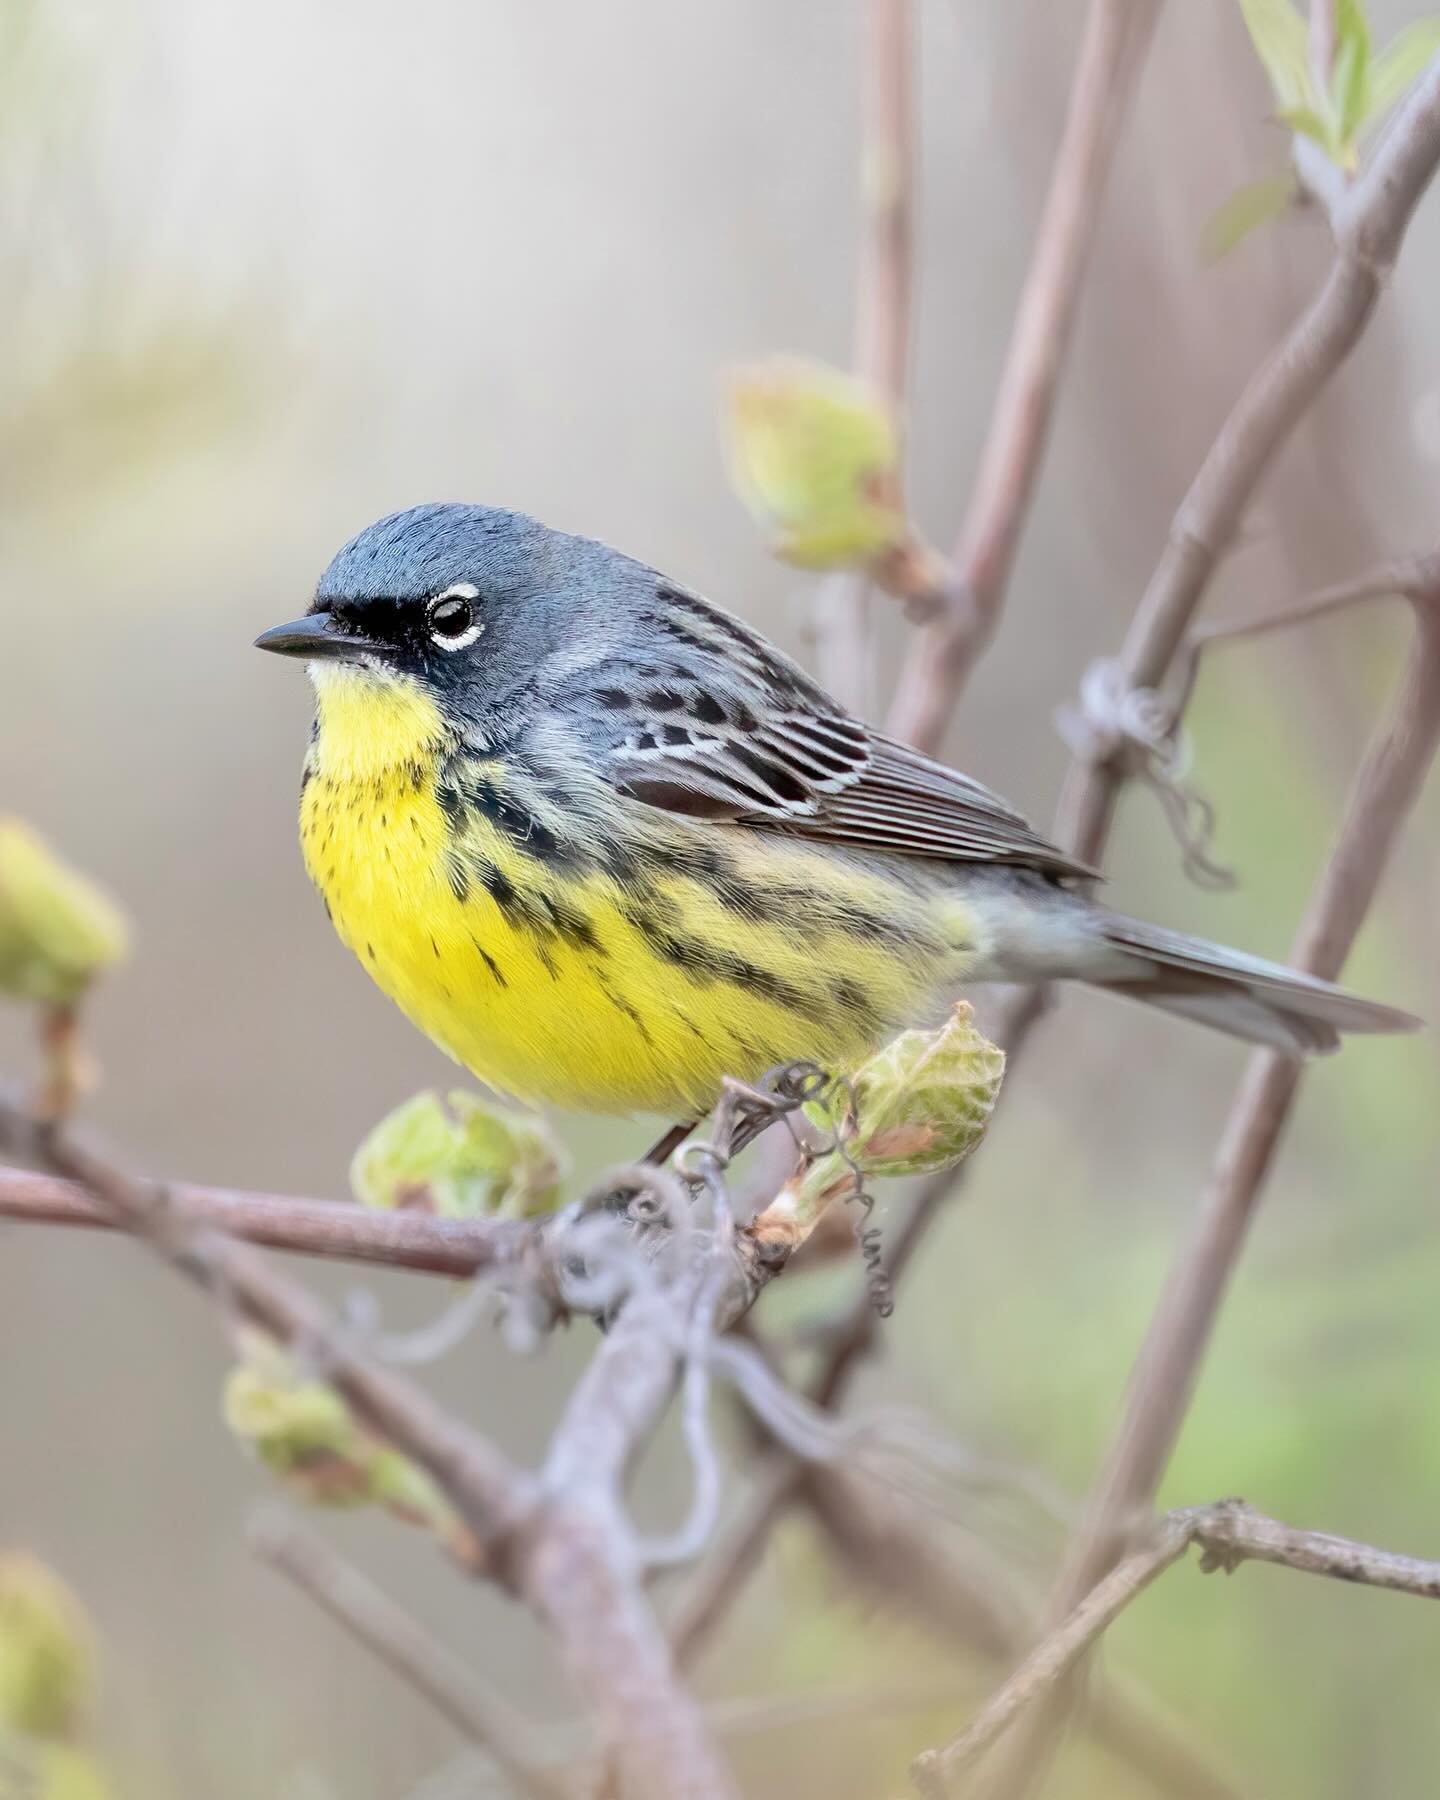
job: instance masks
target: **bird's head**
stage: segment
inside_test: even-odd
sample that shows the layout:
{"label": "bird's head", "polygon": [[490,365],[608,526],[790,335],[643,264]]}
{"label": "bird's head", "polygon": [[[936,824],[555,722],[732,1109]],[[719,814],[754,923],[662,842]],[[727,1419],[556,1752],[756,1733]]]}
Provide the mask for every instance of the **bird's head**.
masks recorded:
{"label": "bird's head", "polygon": [[364,529],[338,552],[321,578],[307,615],[262,634],[256,647],[305,660],[323,701],[327,690],[398,689],[431,706],[451,728],[482,727],[492,714],[521,691],[607,653],[620,631],[629,595],[646,591],[648,572],[602,544],[549,529],[523,514],[475,505],[433,503],[391,515]]}

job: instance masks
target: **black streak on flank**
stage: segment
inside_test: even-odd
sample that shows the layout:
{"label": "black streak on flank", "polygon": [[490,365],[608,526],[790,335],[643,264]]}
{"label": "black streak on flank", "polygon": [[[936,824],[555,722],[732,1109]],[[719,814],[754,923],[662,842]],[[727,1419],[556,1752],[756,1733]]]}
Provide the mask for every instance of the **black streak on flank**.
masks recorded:
{"label": "black streak on flank", "polygon": [[520,848],[541,861],[552,862],[566,860],[565,853],[557,836],[532,813],[487,777],[472,783],[468,796],[477,812],[494,824]]}
{"label": "black streak on flank", "polygon": [[824,1021],[828,1009],[812,994],[801,991],[778,975],[731,950],[669,931],[646,912],[637,909],[626,915],[654,952],[677,967],[700,986],[722,981],[759,996],[784,1009],[816,1021]]}
{"label": "black streak on flank", "polygon": [[496,865],[482,860],[477,860],[472,867],[477,879],[500,909],[508,915],[520,910],[518,893],[511,881]]}
{"label": "black streak on flank", "polygon": [[599,940],[590,921],[586,916],[564,901],[557,901],[547,894],[542,893],[540,899],[554,930],[564,939],[596,956],[605,956],[607,952]]}
{"label": "black streak on flank", "polygon": [[875,1010],[868,991],[859,983],[843,977],[832,982],[832,992],[839,1008],[847,1014],[869,1020],[875,1016]]}
{"label": "black streak on flank", "polygon": [[650,1047],[654,1048],[654,1040],[641,1015],[635,1007],[616,993],[602,978],[599,984],[607,999],[633,1023],[642,1039]]}
{"label": "black streak on flank", "polygon": [[502,988],[508,987],[508,981],[497,963],[478,940],[471,937],[477,952],[497,984]]}
{"label": "black streak on flank", "polygon": [[449,885],[457,902],[463,905],[467,898],[469,890],[469,879],[463,863],[453,850],[447,850],[445,857],[446,874]]}

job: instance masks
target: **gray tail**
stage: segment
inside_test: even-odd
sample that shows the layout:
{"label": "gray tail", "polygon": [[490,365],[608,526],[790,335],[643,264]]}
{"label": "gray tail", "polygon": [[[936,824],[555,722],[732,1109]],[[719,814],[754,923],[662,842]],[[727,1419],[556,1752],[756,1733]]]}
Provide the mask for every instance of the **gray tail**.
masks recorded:
{"label": "gray tail", "polygon": [[1094,920],[1109,947],[1124,953],[1129,968],[1117,961],[1089,979],[1100,986],[1253,1043],[1298,1056],[1328,1053],[1337,1048],[1343,1032],[1388,1033],[1415,1030],[1422,1021],[1409,1013],[1358,997],[1324,980],[1260,958],[1105,911]]}

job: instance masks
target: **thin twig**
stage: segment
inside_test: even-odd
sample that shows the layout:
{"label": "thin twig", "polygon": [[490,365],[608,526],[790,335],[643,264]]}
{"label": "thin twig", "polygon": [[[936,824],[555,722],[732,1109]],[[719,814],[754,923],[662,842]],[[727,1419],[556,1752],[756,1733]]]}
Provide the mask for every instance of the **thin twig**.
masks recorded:
{"label": "thin twig", "polygon": [[570,1790],[555,1772],[545,1767],[539,1731],[460,1662],[447,1647],[431,1637],[414,1617],[371,1582],[368,1577],[292,1516],[269,1510],[255,1519],[247,1533],[250,1546],[261,1559],[288,1579],[436,1709],[467,1738],[490,1755],[523,1791],[542,1800],[565,1800]]}
{"label": "thin twig", "polygon": [[1092,1587],[1025,1659],[964,1730],[941,1749],[924,1753],[911,1768],[915,1784],[928,1800],[944,1800],[949,1778],[959,1774],[989,1748],[1021,1713],[1052,1691],[1076,1666],[1123,1609],[1193,1545],[1200,1547],[1202,1572],[1232,1571],[1246,1560],[1260,1560],[1308,1573],[1431,1599],[1440,1599],[1440,1562],[1395,1553],[1349,1539],[1284,1525],[1234,1500],[1174,1512],[1154,1522],[1143,1544],[1128,1554]]}
{"label": "thin twig", "polygon": [[912,1779],[928,1800],[944,1800],[948,1778],[972,1762],[1002,1734],[1014,1718],[1064,1676],[1121,1611],[1189,1547],[1190,1533],[1181,1525],[1167,1521],[1147,1547],[1136,1551],[1117,1564],[1060,1625],[1038,1644],[1001,1688],[992,1696],[969,1727],[940,1750],[925,1752],[912,1764]]}
{"label": "thin twig", "polygon": [[910,651],[889,721],[891,733],[930,751],[937,748],[968,678],[996,628],[1041,465],[1112,157],[1158,9],[1158,0],[1092,0],[1064,127],[991,421],[958,543],[944,614],[921,632]]}
{"label": "thin twig", "polygon": [[[913,0],[868,0],[865,40],[862,49],[863,82],[860,193],[862,228],[857,286],[855,369],[868,381],[887,408],[902,446],[905,423],[910,331],[915,154],[913,106]],[[844,571],[827,578],[815,595],[813,613],[817,674],[842,703],[863,716],[870,708],[874,667],[869,576],[864,571]],[[881,497],[903,510],[903,462],[899,454]]]}
{"label": "thin twig", "polygon": [[1416,599],[1440,584],[1440,551],[1424,555],[1388,560],[1358,575],[1330,585],[1273,612],[1250,618],[1216,621],[1196,627],[1188,635],[1177,654],[1173,684],[1176,694],[1173,713],[1178,720],[1187,708],[1204,654],[1214,646],[1231,644],[1307,624],[1378,599]]}

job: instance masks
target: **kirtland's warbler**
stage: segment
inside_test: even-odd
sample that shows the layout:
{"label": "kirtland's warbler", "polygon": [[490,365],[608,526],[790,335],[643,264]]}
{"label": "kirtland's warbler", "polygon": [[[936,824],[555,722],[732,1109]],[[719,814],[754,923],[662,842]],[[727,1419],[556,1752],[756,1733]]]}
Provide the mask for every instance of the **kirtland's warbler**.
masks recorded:
{"label": "kirtland's warbler", "polygon": [[990,790],[856,721],[749,626],[618,551],[505,510],[445,503],[395,513],[358,534],[329,564],[307,616],[265,633],[259,646],[307,661],[318,703],[300,803],[304,858],[340,936],[412,1022],[475,1075],[510,1094],[588,1110],[693,1115],[711,1104],[725,1075],[752,1080],[771,1066],[802,1058],[839,1072],[966,982],[1075,978],[1294,1055],[1333,1049],[1341,1031],[1393,1031],[1417,1021],[1298,971],[1114,914],[1090,898],[1093,876]]}

